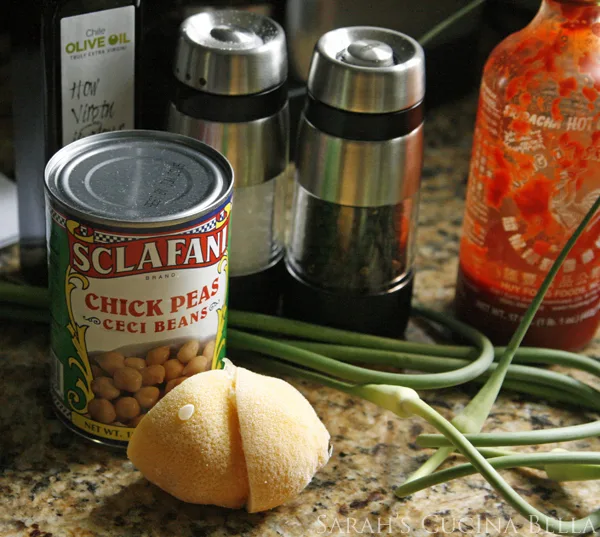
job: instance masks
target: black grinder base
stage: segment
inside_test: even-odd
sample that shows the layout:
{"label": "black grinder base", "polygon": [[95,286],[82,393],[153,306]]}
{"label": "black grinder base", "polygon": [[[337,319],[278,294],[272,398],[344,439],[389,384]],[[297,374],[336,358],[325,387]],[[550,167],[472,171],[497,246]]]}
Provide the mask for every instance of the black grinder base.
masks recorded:
{"label": "black grinder base", "polygon": [[229,276],[228,308],[235,309],[274,315],[278,313],[280,304],[281,293],[284,277],[285,269],[283,260],[280,261],[263,271],[248,275],[240,276]]}
{"label": "black grinder base", "polygon": [[410,272],[401,283],[387,293],[375,295],[356,295],[335,293],[314,287],[301,281],[291,271],[286,271],[283,299],[283,316],[312,323],[325,325],[331,327],[389,337],[403,337],[410,315],[414,276]]}

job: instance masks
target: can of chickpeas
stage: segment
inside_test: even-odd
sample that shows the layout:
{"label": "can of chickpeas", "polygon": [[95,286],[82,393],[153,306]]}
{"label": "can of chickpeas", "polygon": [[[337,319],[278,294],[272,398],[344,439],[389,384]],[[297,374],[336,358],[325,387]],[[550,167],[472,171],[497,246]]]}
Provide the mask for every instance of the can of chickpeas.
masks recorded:
{"label": "can of chickpeas", "polygon": [[225,157],[207,145],[187,137],[164,132],[142,131],[122,131],[99,134],[71,143],[54,155],[47,165],[45,175],[47,197],[49,282],[51,298],[51,393],[56,413],[71,429],[89,439],[114,446],[125,447],[137,423],[162,396],[193,374],[222,367],[225,348],[227,309],[228,233],[234,172]]}

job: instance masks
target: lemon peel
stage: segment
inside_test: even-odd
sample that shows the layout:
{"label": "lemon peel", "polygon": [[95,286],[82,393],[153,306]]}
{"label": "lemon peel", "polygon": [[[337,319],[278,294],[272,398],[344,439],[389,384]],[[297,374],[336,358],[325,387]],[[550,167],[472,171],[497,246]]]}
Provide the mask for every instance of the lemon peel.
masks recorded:
{"label": "lemon peel", "polygon": [[326,464],[331,454],[329,434],[310,404],[299,391],[283,380],[258,374],[235,366],[228,359],[225,369],[196,374],[172,390],[150,410],[137,427],[130,440],[127,453],[128,457],[147,479],[167,492],[186,502],[234,508],[246,507],[249,512],[265,511],[282,504],[299,494],[308,484],[316,472]]}

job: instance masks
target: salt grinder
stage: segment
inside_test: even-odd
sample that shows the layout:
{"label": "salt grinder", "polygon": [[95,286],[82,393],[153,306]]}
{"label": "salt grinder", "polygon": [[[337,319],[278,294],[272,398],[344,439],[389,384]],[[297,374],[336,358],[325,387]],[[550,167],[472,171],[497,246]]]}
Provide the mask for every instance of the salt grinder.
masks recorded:
{"label": "salt grinder", "polygon": [[316,45],[309,72],[307,101],[299,127],[296,164],[297,168],[291,230],[286,256],[288,279],[283,303],[284,315],[346,329],[396,336],[404,332],[409,317],[413,278],[414,246],[423,151],[423,101],[425,93],[424,52],[414,39],[395,31],[373,27],[348,27],[334,30],[323,35]]}
{"label": "salt grinder", "polygon": [[230,276],[229,304],[231,308],[274,312],[279,301],[283,252],[285,177],[289,151],[289,126],[287,96],[287,57],[284,31],[279,24],[267,17],[244,11],[212,11],[191,16],[182,23],[174,63],[175,86],[169,112],[168,130],[187,135],[207,143],[225,155],[234,168],[235,186],[231,219],[229,272]]}

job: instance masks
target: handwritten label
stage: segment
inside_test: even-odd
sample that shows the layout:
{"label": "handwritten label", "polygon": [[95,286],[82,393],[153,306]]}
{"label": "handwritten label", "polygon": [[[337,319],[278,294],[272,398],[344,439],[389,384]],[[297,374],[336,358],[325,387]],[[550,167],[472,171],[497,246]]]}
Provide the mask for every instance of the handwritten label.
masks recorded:
{"label": "handwritten label", "polygon": [[69,17],[61,19],[62,144],[66,145],[81,138],[98,133],[134,128],[135,6],[128,6]]}

